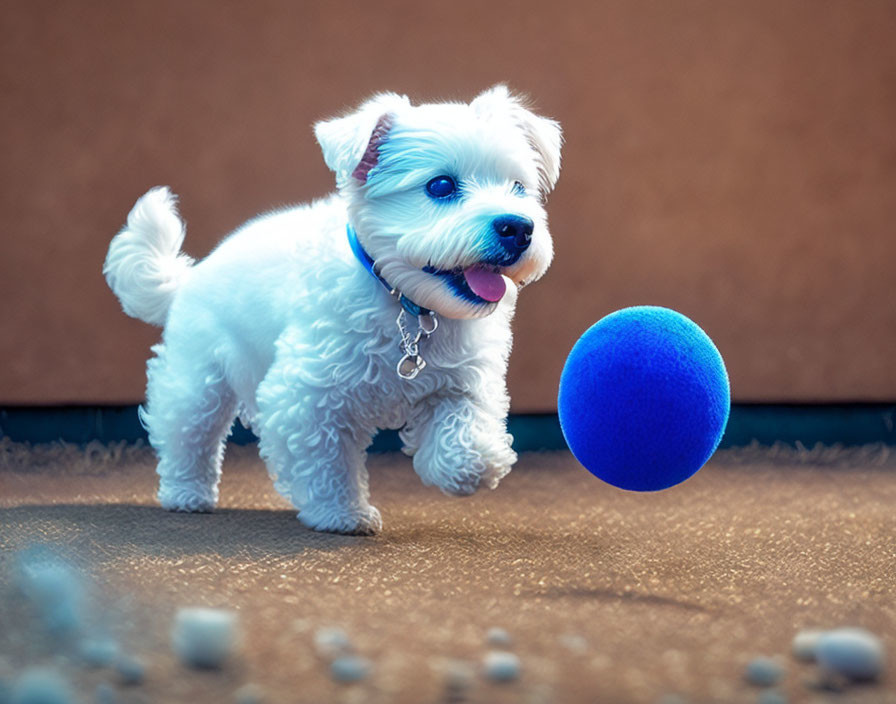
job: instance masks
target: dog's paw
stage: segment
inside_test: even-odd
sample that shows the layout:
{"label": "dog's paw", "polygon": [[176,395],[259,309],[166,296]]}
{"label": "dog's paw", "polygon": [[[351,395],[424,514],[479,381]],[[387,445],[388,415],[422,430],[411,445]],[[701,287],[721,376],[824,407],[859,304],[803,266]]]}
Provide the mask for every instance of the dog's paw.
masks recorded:
{"label": "dog's paw", "polygon": [[304,507],[298,515],[300,522],[313,530],[348,535],[374,535],[382,529],[382,521],[379,511],[373,506],[367,506],[348,510],[328,505],[329,506]]}
{"label": "dog's paw", "polygon": [[480,487],[496,488],[499,482],[511,469],[512,464],[516,461],[516,454],[508,449],[505,453],[492,453],[486,458],[483,453],[467,452],[455,457],[441,455],[425,458],[419,455],[415,459],[414,466],[424,485],[437,487],[446,495],[461,497],[473,495]]}
{"label": "dog's paw", "polygon": [[508,454],[497,462],[489,462],[486,469],[481,478],[482,484],[490,489],[495,489],[498,485],[501,479],[511,472],[512,466],[517,462],[517,454],[511,450],[508,450]]}
{"label": "dog's paw", "polygon": [[460,472],[450,477],[444,477],[438,485],[441,492],[449,496],[460,497],[464,497],[472,495],[478,490],[482,478],[477,474],[472,474]]}
{"label": "dog's paw", "polygon": [[497,466],[491,465],[482,478],[482,484],[490,489],[495,489],[498,485],[502,478],[509,474],[512,468],[510,465]]}
{"label": "dog's paw", "polygon": [[213,512],[218,499],[212,493],[197,491],[195,489],[176,486],[169,487],[161,486],[158,492],[158,499],[162,507],[169,511],[180,512],[204,513]]}
{"label": "dog's paw", "polygon": [[481,481],[483,485],[491,489],[496,488],[502,478],[508,474],[511,470],[513,465],[517,462],[518,457],[517,453],[513,450],[510,443],[513,439],[508,436],[509,440],[499,444],[494,448],[482,452],[485,459],[486,468],[481,477]]}

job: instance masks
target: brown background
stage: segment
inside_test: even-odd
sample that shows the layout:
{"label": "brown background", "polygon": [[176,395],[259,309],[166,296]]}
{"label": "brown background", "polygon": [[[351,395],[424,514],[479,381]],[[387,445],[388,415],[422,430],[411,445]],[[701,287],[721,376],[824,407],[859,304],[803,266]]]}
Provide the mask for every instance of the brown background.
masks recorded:
{"label": "brown background", "polygon": [[310,131],[312,121],[355,104],[371,92],[388,88],[421,99],[468,98],[499,80],[533,96],[540,111],[562,121],[566,134],[563,175],[549,206],[558,256],[547,278],[522,295],[510,376],[515,411],[553,410],[558,374],[572,341],[592,322],[618,307],[648,303],[675,307],[698,321],[716,341],[728,364],[736,401],[890,400],[896,397],[896,265],[896,3],[870,0],[759,2],[384,2],[43,2],[2,2],[2,100],[0,106],[2,273],[0,284],[0,403],[130,403],[142,399],[145,358],[159,331],[123,316],[99,274],[107,245],[136,197],[152,185],[168,183],[180,194],[189,229],[186,248],[193,256],[205,255],[223,234],[260,210],[325,194],[332,184]]}

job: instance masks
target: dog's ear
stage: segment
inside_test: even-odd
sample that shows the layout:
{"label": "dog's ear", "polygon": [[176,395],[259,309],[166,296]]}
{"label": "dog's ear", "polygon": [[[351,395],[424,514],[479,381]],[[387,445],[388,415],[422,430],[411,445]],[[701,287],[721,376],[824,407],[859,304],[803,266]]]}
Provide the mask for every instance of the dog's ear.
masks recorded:
{"label": "dog's ear", "polygon": [[368,172],[376,163],[377,147],[386,137],[395,117],[395,113],[410,105],[409,98],[392,93],[383,93],[375,96],[367,101],[357,110],[344,116],[316,123],[313,128],[327,165],[337,176],[337,181],[341,186],[352,176],[362,183],[366,182]]}
{"label": "dog's ear", "polygon": [[536,115],[528,109],[521,97],[512,95],[507,87],[499,84],[483,92],[471,102],[471,107],[482,116],[497,115],[511,118],[522,130],[538,157],[538,168],[540,180],[540,188],[545,194],[551,191],[559,178],[561,162],[562,132],[560,124],[553,120]]}

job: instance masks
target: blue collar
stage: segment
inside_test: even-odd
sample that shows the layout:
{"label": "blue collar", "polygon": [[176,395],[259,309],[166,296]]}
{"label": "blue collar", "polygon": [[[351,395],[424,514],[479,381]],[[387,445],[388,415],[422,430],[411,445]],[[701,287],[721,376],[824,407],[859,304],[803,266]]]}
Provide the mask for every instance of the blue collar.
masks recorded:
{"label": "blue collar", "polygon": [[415,317],[429,314],[431,311],[416,304],[409,299],[392,286],[377,272],[374,261],[361,245],[353,228],[349,222],[346,226],[348,239],[352,252],[366,270],[383,285],[390,294],[397,296],[400,303],[406,312]]}

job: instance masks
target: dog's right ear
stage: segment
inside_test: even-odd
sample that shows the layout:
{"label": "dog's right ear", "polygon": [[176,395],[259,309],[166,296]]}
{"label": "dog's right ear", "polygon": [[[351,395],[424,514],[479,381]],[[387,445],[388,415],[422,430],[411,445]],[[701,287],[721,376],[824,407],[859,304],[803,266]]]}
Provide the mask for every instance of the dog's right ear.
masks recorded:
{"label": "dog's right ear", "polygon": [[535,114],[526,107],[524,98],[512,95],[505,85],[499,84],[481,93],[472,101],[471,106],[479,115],[507,115],[523,130],[530,145],[536,153],[542,194],[546,194],[552,190],[559,177],[561,161],[562,131],[558,122]]}
{"label": "dog's right ear", "polygon": [[327,165],[337,175],[337,183],[341,186],[348,182],[348,178],[354,178],[362,184],[366,182],[368,172],[375,166],[378,146],[386,137],[395,113],[410,106],[409,98],[392,93],[383,93],[375,96],[367,101],[357,110],[344,116],[316,123],[313,128]]}

